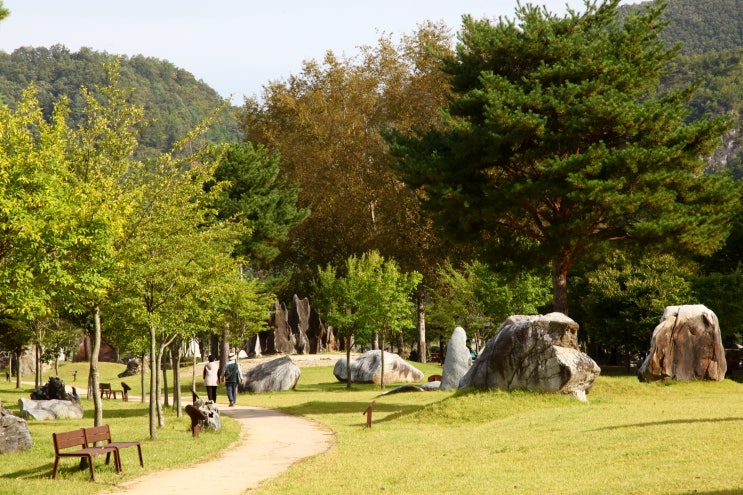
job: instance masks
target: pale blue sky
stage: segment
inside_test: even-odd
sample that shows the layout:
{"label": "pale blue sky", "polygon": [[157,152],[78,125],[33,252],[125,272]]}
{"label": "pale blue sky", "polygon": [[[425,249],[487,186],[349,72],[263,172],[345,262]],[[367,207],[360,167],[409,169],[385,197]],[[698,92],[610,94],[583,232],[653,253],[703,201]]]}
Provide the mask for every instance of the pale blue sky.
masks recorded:
{"label": "pale blue sky", "polygon": [[[479,18],[515,17],[516,0],[168,0],[128,0],[120,3],[107,0],[2,0],[12,14],[0,23],[0,51],[11,52],[21,46],[46,47],[61,43],[76,52],[81,47],[129,56],[139,54],[166,60],[192,73],[226,97],[234,94],[233,103],[241,104],[244,96],[260,95],[262,86],[272,80],[282,80],[299,71],[303,60],[322,59],[326,51],[353,56],[360,45],[374,45],[382,32],[392,34],[394,38],[414,32],[418,24],[425,20],[442,21],[455,32],[461,27],[461,15],[467,13]],[[552,12],[564,15],[567,5],[580,12],[584,9],[584,0],[530,0],[533,4],[546,6]]]}

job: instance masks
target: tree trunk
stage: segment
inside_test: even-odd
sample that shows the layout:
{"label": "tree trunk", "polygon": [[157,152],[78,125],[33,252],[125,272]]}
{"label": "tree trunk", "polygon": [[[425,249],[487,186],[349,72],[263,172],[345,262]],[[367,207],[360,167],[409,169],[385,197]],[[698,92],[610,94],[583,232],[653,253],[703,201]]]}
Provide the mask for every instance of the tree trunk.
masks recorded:
{"label": "tree trunk", "polygon": [[560,312],[568,316],[568,311],[567,274],[569,269],[568,264],[564,259],[559,258],[555,258],[552,262],[553,301],[553,310],[556,312]]}
{"label": "tree trunk", "polygon": [[378,332],[374,332],[372,335],[371,348],[373,350],[379,350],[380,348],[380,341]]}
{"label": "tree trunk", "polygon": [[427,352],[426,345],[425,316],[425,293],[424,289],[419,289],[418,293],[417,308],[418,323],[417,321],[418,340],[419,362],[422,363],[426,363]]}
{"label": "tree trunk", "polygon": [[155,389],[155,394],[154,399],[156,404],[157,418],[157,422],[158,428],[163,428],[165,425],[165,421],[161,399],[162,395],[163,384],[160,383],[160,371],[163,367],[163,359],[165,352],[165,346],[161,345],[158,351],[156,362],[157,362],[157,373],[152,373],[157,376],[157,385]]}
{"label": "tree trunk", "polygon": [[37,343],[34,347],[35,371],[35,389],[39,389],[41,387],[43,380],[42,374],[41,355],[41,346]]}
{"label": "tree trunk", "polygon": [[169,349],[163,348],[161,352],[161,361],[163,364],[161,367],[162,371],[163,391],[163,405],[166,407],[170,406],[168,387],[167,367],[168,359],[168,353]]}
{"label": "tree trunk", "polygon": [[[197,358],[194,351],[192,357],[192,383],[191,390],[194,395],[196,392],[196,380],[197,374],[196,370],[197,366]],[[204,350],[202,345],[200,343],[199,347],[201,355],[203,361],[204,354]]]}
{"label": "tree trunk", "polygon": [[224,370],[228,361],[228,357],[230,348],[229,325],[225,325],[223,329],[222,336],[220,344],[220,354],[219,358],[220,364],[220,369]]}
{"label": "tree trunk", "polygon": [[396,334],[396,337],[398,353],[398,354],[401,358],[405,359],[406,355],[404,337],[402,330]]}
{"label": "tree trunk", "polygon": [[181,402],[181,396],[180,389],[181,385],[180,378],[180,359],[181,357],[180,346],[181,339],[179,338],[171,344],[171,354],[173,373],[173,407],[176,412],[177,417],[182,417]]}
{"label": "tree trunk", "polygon": [[22,381],[21,374],[21,358],[22,352],[17,352],[15,355],[15,359],[16,373],[15,371],[16,384],[15,388],[20,390]]}
{"label": "tree trunk", "polygon": [[102,402],[99,392],[98,394],[99,384],[98,359],[100,350],[101,340],[101,331],[100,308],[97,304],[92,310],[93,314],[94,329],[90,361],[90,386],[92,389],[92,395],[94,402],[94,426],[100,426],[103,424],[102,411]]}
{"label": "tree trunk", "polygon": [[351,390],[351,374],[350,357],[351,351],[352,335],[348,335],[345,340],[346,345],[346,349],[347,371],[346,384],[347,390]]}
{"label": "tree trunk", "polygon": [[142,403],[146,402],[147,398],[146,384],[145,375],[145,365],[146,353],[142,352],[141,356],[140,369],[140,373],[141,391],[142,389],[141,398]]}
{"label": "tree trunk", "polygon": [[157,439],[157,416],[156,391],[158,374],[157,370],[156,349],[156,330],[154,326],[150,325],[150,385],[149,424],[150,439]]}
{"label": "tree trunk", "polygon": [[384,333],[382,333],[381,340],[381,364],[380,383],[380,387],[383,391],[385,387],[384,374],[384,354],[385,342]]}

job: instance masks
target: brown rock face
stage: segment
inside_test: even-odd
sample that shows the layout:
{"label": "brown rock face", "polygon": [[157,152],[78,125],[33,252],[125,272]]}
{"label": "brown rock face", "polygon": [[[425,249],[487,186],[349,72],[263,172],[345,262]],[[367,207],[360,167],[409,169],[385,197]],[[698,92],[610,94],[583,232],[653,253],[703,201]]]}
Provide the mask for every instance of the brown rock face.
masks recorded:
{"label": "brown rock face", "polygon": [[714,312],[702,305],[685,305],[681,306],[669,306],[665,310],[661,321],[652,334],[650,352],[638,370],[638,378],[642,381],[649,382],[669,379],[683,381],[702,379],[720,381],[724,379],[727,367],[718,321]]}

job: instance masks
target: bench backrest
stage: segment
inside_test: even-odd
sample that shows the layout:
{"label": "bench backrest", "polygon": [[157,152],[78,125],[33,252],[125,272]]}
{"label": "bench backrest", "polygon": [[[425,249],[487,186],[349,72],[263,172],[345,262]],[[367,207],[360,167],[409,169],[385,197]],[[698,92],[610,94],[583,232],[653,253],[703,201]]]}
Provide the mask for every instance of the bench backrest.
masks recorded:
{"label": "bench backrest", "polygon": [[72,447],[87,447],[86,439],[84,431],[81,427],[80,429],[66,432],[57,433],[53,433],[53,440],[56,455],[61,450]]}
{"label": "bench backrest", "polygon": [[111,436],[110,429],[108,424],[100,426],[94,427],[84,428],[84,435],[87,445],[92,445],[98,442],[103,441],[111,442]]}
{"label": "bench backrest", "polygon": [[100,383],[99,386],[100,389],[105,390],[110,390],[111,388],[111,387],[110,383]]}

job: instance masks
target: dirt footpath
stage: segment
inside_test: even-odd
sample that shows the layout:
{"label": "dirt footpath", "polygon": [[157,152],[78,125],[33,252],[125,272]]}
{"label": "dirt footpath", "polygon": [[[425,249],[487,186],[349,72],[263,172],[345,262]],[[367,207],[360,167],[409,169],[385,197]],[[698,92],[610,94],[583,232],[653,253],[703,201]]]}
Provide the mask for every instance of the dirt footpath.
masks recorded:
{"label": "dirt footpath", "polygon": [[139,495],[159,495],[192,493],[225,494],[236,495],[257,488],[262,481],[278,476],[295,463],[307,457],[323,453],[332,447],[334,440],[332,432],[323,430],[317,423],[274,410],[238,405],[229,409],[226,405],[220,405],[220,414],[234,419],[240,424],[241,432],[239,440],[213,460],[198,464],[188,468],[161,471],[144,476],[123,484],[109,493]]}

